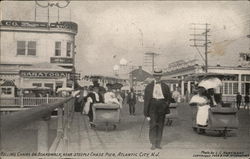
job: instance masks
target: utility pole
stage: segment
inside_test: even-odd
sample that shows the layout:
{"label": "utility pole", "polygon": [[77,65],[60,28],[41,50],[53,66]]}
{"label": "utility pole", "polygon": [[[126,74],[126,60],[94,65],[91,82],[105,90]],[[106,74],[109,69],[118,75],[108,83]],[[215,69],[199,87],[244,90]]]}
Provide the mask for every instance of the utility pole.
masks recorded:
{"label": "utility pole", "polygon": [[[210,43],[211,45],[211,41],[207,38],[211,35],[208,35],[208,32],[211,30],[207,27],[211,24],[206,23],[204,24],[196,23],[194,23],[192,24],[193,28],[190,28],[193,30],[193,34],[190,35],[193,36],[193,39],[190,39],[190,41],[193,41],[193,45],[190,46],[195,47],[203,61],[204,61],[205,65],[205,72],[208,72],[208,58],[207,54],[209,53],[208,48]],[[199,48],[203,48],[204,46],[204,54],[203,56]],[[205,25],[205,29],[204,27]]]}
{"label": "utility pole", "polygon": [[152,68],[152,74],[154,72],[155,64],[155,57],[159,55],[159,54],[152,52],[147,52],[149,53],[145,53],[144,64],[146,66],[151,66]]}

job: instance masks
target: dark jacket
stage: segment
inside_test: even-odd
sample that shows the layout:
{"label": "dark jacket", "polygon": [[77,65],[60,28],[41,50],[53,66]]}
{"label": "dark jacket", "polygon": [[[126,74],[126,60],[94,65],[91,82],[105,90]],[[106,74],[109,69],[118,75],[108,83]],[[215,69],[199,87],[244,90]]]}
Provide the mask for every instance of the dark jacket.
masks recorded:
{"label": "dark jacket", "polygon": [[236,97],[236,101],[240,101],[239,102],[242,100],[242,96],[239,94],[237,94]]}
{"label": "dark jacket", "polygon": [[99,97],[99,101],[97,102],[96,99],[95,94],[92,92],[88,94],[87,98],[90,97],[91,97],[91,98],[93,101],[93,103],[100,103],[104,103],[104,100],[101,94],[99,93],[98,92]]}
{"label": "dark jacket", "polygon": [[[146,86],[144,94],[144,114],[147,118],[149,116],[151,107],[151,102],[153,98],[154,81],[152,82]],[[171,93],[169,88],[165,83],[161,82],[161,86],[163,95],[164,97],[164,101],[166,102],[165,109],[164,107],[162,113],[165,114],[169,113],[169,106],[171,99]]]}
{"label": "dark jacket", "polygon": [[[215,92],[214,96],[215,102],[218,104],[223,104],[223,103],[222,99],[221,94],[216,94]],[[207,95],[207,97],[209,101],[210,106],[213,107],[215,106],[213,103],[212,97],[209,95]]]}
{"label": "dark jacket", "polygon": [[136,95],[134,91],[133,93],[133,97],[131,97],[131,92],[129,92],[127,98],[127,104],[131,104],[132,105],[136,104]]}
{"label": "dark jacket", "polygon": [[244,98],[245,102],[245,103],[249,103],[249,96],[247,95],[246,94]]}

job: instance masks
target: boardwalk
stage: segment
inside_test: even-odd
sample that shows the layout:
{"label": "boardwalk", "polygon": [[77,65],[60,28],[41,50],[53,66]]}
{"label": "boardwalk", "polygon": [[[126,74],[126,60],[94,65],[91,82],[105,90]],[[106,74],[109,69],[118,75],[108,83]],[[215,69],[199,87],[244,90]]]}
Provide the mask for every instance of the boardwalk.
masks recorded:
{"label": "boardwalk", "polygon": [[93,152],[98,153],[106,152],[111,154],[114,153],[118,157],[129,154],[132,155],[141,155],[144,153],[145,157],[148,153],[155,152],[157,155],[152,157],[157,158],[167,158],[171,153],[171,158],[191,158],[196,154],[201,154],[202,151],[208,151],[217,152],[221,151],[232,152],[243,152],[248,155],[250,151],[250,142],[249,131],[250,121],[245,118],[250,118],[244,110],[240,110],[240,123],[241,121],[240,129],[234,132],[230,133],[230,137],[226,139],[216,136],[214,132],[209,132],[209,135],[199,135],[193,132],[191,125],[191,112],[189,106],[185,104],[180,104],[178,109],[179,115],[179,119],[174,120],[173,125],[165,127],[163,140],[162,144],[163,148],[162,150],[151,151],[148,136],[148,123],[146,122],[140,137],[140,133],[141,126],[144,118],[142,114],[142,104],[138,104],[137,109],[136,116],[128,116],[128,108],[126,104],[123,108],[121,117],[121,121],[116,130],[112,130],[112,126],[107,132],[104,126],[99,126],[95,129],[91,129],[88,124],[88,120],[87,116],[82,115],[79,113],[75,113],[70,132],[70,139],[69,151],[74,152],[89,153]]}
{"label": "boardwalk", "polygon": [[[120,158],[143,159],[151,158],[162,159],[178,159],[203,158],[195,155],[204,155],[209,152],[216,153],[222,152],[226,153],[237,152],[247,156],[250,152],[250,122],[248,113],[243,109],[239,111],[239,115],[240,125],[239,130],[232,132],[227,139],[220,137],[214,132],[208,132],[208,135],[199,135],[192,130],[191,125],[191,112],[190,107],[186,104],[180,104],[178,108],[178,119],[175,119],[172,126],[165,126],[162,144],[163,149],[151,151],[148,136],[148,124],[146,121],[144,126],[140,137],[141,126],[144,118],[142,114],[142,102],[136,106],[136,116],[129,116],[127,105],[123,106],[121,113],[121,121],[114,131],[111,126],[107,132],[104,125],[97,126],[96,129],[91,129],[89,125],[87,116],[81,114],[77,112],[74,113],[69,131],[69,143],[68,152],[77,156],[65,156],[63,157],[89,159],[89,158],[106,159],[116,159]],[[35,122],[21,131],[20,131],[15,134],[8,134],[8,138],[2,138],[1,143],[3,147],[2,151],[27,152],[37,152],[36,147],[37,143],[36,138]],[[49,134],[49,144],[52,144],[56,134],[56,117],[53,117],[49,122],[50,131]],[[250,158],[248,157],[240,157],[243,158]]]}

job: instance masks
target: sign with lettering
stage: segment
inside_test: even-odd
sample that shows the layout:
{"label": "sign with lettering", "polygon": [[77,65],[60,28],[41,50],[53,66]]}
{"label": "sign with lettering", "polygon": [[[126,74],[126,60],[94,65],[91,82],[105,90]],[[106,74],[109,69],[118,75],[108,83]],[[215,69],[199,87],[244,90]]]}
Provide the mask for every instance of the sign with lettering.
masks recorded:
{"label": "sign with lettering", "polygon": [[36,28],[58,28],[71,30],[75,32],[77,32],[78,27],[76,23],[72,22],[60,22],[54,23],[40,22],[24,21],[15,21],[7,20],[3,20],[1,21],[0,22],[0,26],[6,26],[19,27]]}
{"label": "sign with lettering", "polygon": [[42,72],[44,71],[40,72],[36,71],[37,72],[31,71],[22,71],[21,73],[20,71],[20,76],[23,77],[38,78],[67,78],[69,73],[63,72]]}
{"label": "sign with lettering", "polygon": [[73,63],[73,58],[58,57],[51,57],[50,59],[50,63],[58,63],[71,64]]}

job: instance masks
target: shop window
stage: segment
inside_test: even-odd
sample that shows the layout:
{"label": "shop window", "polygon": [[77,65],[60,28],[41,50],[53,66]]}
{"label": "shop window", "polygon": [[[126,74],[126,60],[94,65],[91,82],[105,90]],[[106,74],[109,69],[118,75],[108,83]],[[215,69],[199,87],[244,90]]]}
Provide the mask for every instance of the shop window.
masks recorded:
{"label": "shop window", "polygon": [[233,83],[233,94],[237,94],[238,90],[238,83]]}
{"label": "shop window", "polygon": [[246,81],[250,81],[250,75],[246,75]]}
{"label": "shop window", "polygon": [[8,95],[12,94],[12,92],[11,88],[2,88],[2,92],[1,90],[2,94],[4,94]]}
{"label": "shop window", "polygon": [[25,41],[17,41],[17,55],[25,55],[25,54],[26,50],[25,52],[26,48],[25,45]]}
{"label": "shop window", "polygon": [[53,83],[45,83],[44,86],[52,89],[50,90],[53,90]]}
{"label": "shop window", "polygon": [[33,83],[32,86],[38,87],[42,87],[42,84],[40,83]]}
{"label": "shop window", "polygon": [[228,94],[228,83],[224,83],[224,94]]}
{"label": "shop window", "polygon": [[241,94],[245,94],[245,83],[242,83],[241,86]]}
{"label": "shop window", "polygon": [[55,56],[61,56],[61,42],[55,42]]}
{"label": "shop window", "polygon": [[36,42],[34,41],[28,41],[28,53],[26,54],[31,55],[36,55]]}
{"label": "shop window", "polygon": [[229,90],[228,94],[232,94],[232,83],[229,83],[228,86],[228,90]]}
{"label": "shop window", "polygon": [[67,51],[66,49],[67,53],[66,51],[66,56],[70,57],[71,56],[71,52],[72,48],[70,47],[72,47],[72,43],[71,42],[67,42]]}

